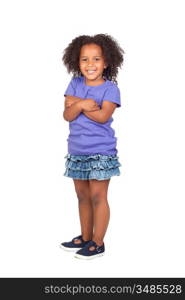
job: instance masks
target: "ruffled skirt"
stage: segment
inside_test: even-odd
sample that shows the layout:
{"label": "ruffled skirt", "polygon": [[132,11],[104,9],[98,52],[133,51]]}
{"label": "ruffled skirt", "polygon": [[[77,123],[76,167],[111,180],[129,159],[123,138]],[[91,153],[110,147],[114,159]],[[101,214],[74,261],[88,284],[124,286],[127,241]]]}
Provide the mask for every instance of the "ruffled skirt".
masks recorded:
{"label": "ruffled skirt", "polygon": [[76,179],[87,180],[93,179],[100,180],[104,180],[109,179],[113,176],[120,176],[120,172],[119,167],[122,166],[119,161],[119,157],[116,155],[103,155],[99,154],[91,155],[74,155],[68,154],[63,158],[66,158],[65,166],[66,168],[65,173],[62,175],[64,176]]}

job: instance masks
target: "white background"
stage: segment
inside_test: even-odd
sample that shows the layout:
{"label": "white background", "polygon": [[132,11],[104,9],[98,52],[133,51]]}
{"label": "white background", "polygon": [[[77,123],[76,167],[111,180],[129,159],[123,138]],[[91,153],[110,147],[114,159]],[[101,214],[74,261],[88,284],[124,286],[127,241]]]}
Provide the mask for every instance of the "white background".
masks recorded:
{"label": "white background", "polygon": [[[15,277],[176,277],[185,276],[184,243],[184,204],[185,150],[184,135],[185,121],[184,114],[185,103],[184,80],[185,75],[184,12],[183,7],[184,1],[144,0],[99,1],[95,0],[91,2],[81,0],[75,1],[17,0],[17,1],[0,1],[0,86],[0,210],[0,277]],[[60,242],[67,241],[80,233],[77,200],[72,179],[63,176],[65,157],[67,151],[68,123],[63,118],[63,94],[71,77],[67,72],[61,61],[63,49],[78,35],[107,33],[115,37],[125,52],[125,64],[119,72],[118,83],[122,98],[122,107],[116,110],[112,126],[116,132],[120,160],[122,164],[120,177],[112,177],[109,188],[109,201],[111,212],[111,217],[105,240],[106,256],[90,261],[83,261],[73,258],[73,254],[62,251],[59,247]]]}

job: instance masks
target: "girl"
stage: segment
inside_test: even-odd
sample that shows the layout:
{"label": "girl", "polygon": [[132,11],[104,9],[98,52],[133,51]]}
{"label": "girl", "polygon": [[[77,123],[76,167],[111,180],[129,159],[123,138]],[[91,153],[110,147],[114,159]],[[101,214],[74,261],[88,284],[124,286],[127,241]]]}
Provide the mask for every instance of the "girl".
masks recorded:
{"label": "girl", "polygon": [[112,176],[119,176],[120,172],[119,168],[121,165],[118,160],[116,145],[115,131],[110,127],[113,120],[112,115],[116,107],[121,107],[119,87],[118,89],[116,78],[119,68],[123,62],[123,57],[124,51],[110,35],[104,34],[98,34],[90,37],[86,35],[75,37],[64,51],[63,61],[69,73],[72,72],[73,76],[65,92],[65,106],[63,116],[65,120],[69,122],[68,153],[65,157],[66,159],[64,176],[73,178],[74,185],[78,200],[80,221],[81,225],[81,234],[68,242],[61,243],[61,248],[70,251],[77,251],[75,257],[85,259],[89,259],[102,256],[105,250],[104,239],[108,224],[110,212],[107,197],[109,183]]}

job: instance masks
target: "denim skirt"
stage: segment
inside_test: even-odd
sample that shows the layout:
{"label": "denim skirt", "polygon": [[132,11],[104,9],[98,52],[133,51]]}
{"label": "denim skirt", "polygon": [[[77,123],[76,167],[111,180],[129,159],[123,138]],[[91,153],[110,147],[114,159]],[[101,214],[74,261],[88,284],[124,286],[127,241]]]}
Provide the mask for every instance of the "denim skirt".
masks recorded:
{"label": "denim skirt", "polygon": [[119,161],[119,157],[116,155],[103,155],[99,154],[87,155],[74,155],[68,154],[63,158],[66,158],[65,165],[66,169],[64,174],[62,175],[64,176],[76,179],[85,180],[95,179],[98,180],[104,180],[109,179],[113,176],[120,176],[120,172],[119,167],[122,166]]}

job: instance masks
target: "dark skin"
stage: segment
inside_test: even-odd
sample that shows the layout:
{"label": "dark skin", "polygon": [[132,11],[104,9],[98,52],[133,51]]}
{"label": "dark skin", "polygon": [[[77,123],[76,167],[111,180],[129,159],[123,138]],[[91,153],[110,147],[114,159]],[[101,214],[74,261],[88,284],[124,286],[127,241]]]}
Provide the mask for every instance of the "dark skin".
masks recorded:
{"label": "dark skin", "polygon": [[[95,179],[89,180],[81,180],[73,179],[75,189],[79,203],[79,210],[81,229],[82,236],[84,240],[94,240],[98,246],[101,246],[108,226],[110,215],[110,211],[107,196],[110,179],[100,181]],[[111,117],[117,105],[109,101],[103,101],[101,109],[97,104],[95,100],[91,99],[83,99],[73,96],[66,96],[65,101],[65,107],[64,112],[65,120],[71,121],[77,117],[81,113],[82,113],[92,120],[97,122],[104,123]],[[79,66],[82,73],[86,80],[87,85],[95,86],[103,83],[104,79],[102,78],[103,70],[106,66],[105,60],[102,55],[101,48],[97,45],[92,44],[88,45],[84,45],[81,49],[79,61]],[[75,243],[80,243],[80,240],[76,240]],[[90,250],[94,249],[93,245]],[[93,73],[91,74],[92,69]]]}
{"label": "dark skin", "polygon": [[[77,196],[79,201],[79,211],[81,227],[81,232],[84,240],[92,240],[96,242],[99,246],[103,244],[103,239],[105,235],[108,226],[110,215],[110,211],[108,201],[107,199],[108,187],[110,180],[105,180],[99,181],[94,179],[90,180],[81,180],[73,179]],[[76,239],[75,243],[80,243],[80,241]],[[94,247],[91,247],[90,250],[94,250]]]}
{"label": "dark skin", "polygon": [[[117,106],[118,105],[109,101],[104,100],[101,108],[98,105],[95,100],[91,99],[85,99],[85,100],[78,97],[72,96],[66,96],[65,101],[65,109],[68,108],[66,109],[70,108],[71,105],[79,103],[78,104],[78,106],[82,109],[79,111],[85,114],[83,115],[85,115],[92,120],[101,123],[105,123],[112,115],[114,111]],[[72,118],[75,119],[76,117]],[[73,119],[69,120],[72,121],[72,120]]]}

